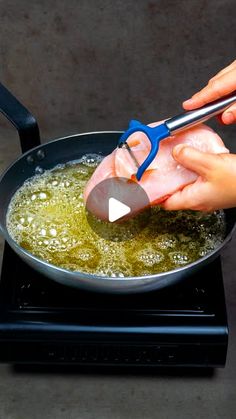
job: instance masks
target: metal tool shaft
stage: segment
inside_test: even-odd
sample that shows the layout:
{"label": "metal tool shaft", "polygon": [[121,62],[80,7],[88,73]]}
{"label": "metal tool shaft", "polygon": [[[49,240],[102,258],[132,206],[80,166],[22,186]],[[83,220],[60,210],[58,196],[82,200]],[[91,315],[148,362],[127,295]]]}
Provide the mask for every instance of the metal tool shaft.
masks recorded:
{"label": "metal tool shaft", "polygon": [[165,123],[171,134],[175,134],[184,130],[188,127],[194,126],[211,118],[223,112],[231,105],[236,102],[236,92],[234,94],[210,103],[196,110],[186,112],[182,114],[173,117],[165,121]]}

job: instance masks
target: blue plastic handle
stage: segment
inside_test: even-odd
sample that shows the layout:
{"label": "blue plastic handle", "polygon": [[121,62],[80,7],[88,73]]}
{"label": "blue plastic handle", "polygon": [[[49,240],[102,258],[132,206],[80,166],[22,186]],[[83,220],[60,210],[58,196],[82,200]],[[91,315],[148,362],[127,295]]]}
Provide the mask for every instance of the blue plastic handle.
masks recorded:
{"label": "blue plastic handle", "polygon": [[170,136],[170,132],[165,123],[159,125],[155,127],[151,127],[147,126],[136,120],[131,120],[129,124],[128,130],[123,133],[119,140],[118,145],[120,146],[125,143],[130,135],[136,132],[143,132],[148,138],[151,144],[151,149],[149,154],[139,168],[136,174],[136,177],[139,182],[143,174],[148,167],[156,156],[159,148],[159,143],[161,140]]}

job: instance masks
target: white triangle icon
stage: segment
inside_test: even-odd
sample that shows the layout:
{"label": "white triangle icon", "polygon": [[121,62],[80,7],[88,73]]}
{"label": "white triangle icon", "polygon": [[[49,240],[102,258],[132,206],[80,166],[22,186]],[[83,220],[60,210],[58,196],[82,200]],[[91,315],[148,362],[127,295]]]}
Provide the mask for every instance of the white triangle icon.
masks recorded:
{"label": "white triangle icon", "polygon": [[113,222],[121,218],[125,215],[131,212],[131,208],[120,201],[114,198],[109,198],[108,217],[110,222]]}

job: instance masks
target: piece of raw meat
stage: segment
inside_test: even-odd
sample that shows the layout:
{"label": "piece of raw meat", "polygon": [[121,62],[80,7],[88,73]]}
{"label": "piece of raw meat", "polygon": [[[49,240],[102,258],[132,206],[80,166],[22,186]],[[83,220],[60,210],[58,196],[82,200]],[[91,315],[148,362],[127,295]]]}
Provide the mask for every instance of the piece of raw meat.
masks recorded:
{"label": "piece of raw meat", "polygon": [[[142,177],[139,183],[145,191],[149,199],[150,205],[154,205],[159,204],[165,200],[174,193],[187,185],[193,183],[199,175],[187,169],[174,160],[172,153],[173,148],[178,144],[186,144],[204,152],[213,153],[228,153],[229,151],[224,145],[220,137],[209,127],[202,124],[161,141],[157,155]],[[135,181],[135,176],[137,169],[131,157],[126,149],[122,149],[116,148],[110,155],[106,156],[93,174],[86,186],[84,193],[85,204],[88,196],[95,186],[106,179],[117,177],[127,178],[126,188],[128,192],[130,178]],[[150,150],[150,142],[144,134],[140,133],[135,133],[128,139],[128,143],[137,160],[140,164],[145,160]],[[98,204],[88,209],[100,218],[106,219],[106,216],[102,214]],[[150,126],[156,126],[162,122],[150,124]],[[101,198],[106,199],[105,192]],[[128,215],[132,216],[132,212]]]}

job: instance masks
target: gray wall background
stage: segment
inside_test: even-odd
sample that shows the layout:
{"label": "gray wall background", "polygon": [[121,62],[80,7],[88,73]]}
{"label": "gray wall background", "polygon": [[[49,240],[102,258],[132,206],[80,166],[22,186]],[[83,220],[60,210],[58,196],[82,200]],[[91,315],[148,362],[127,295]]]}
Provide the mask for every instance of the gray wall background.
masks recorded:
{"label": "gray wall background", "polygon": [[[38,120],[43,139],[47,140],[72,133],[96,130],[125,129],[129,119],[135,117],[147,123],[180,112],[182,100],[204,85],[210,77],[233,60],[236,55],[236,29],[235,25],[236,9],[236,0],[120,0],[116,1],[102,0],[0,0],[0,80],[28,107]],[[231,139],[235,130],[227,128],[223,130],[226,140]],[[1,116],[0,128],[8,125]]]}
{"label": "gray wall background", "polygon": [[[31,111],[37,117],[44,142],[65,135],[94,130],[123,129],[130,118],[138,118],[146,123],[181,112],[181,101],[204,85],[211,76],[236,58],[236,0],[82,0],[0,0],[0,79]],[[0,418],[13,419],[45,418],[72,419],[145,419],[185,419],[194,418],[235,419],[236,403],[235,393],[236,383],[236,284],[235,280],[236,264],[236,235],[222,255],[230,334],[228,357],[226,368],[218,371],[212,376],[181,372],[158,376],[90,375],[62,373],[48,373],[18,372],[5,365],[0,365]],[[19,153],[19,149],[16,132],[0,114],[0,173]],[[236,126],[224,127],[214,124],[228,146],[236,152]],[[0,260],[2,252],[2,242],[0,237]]]}

